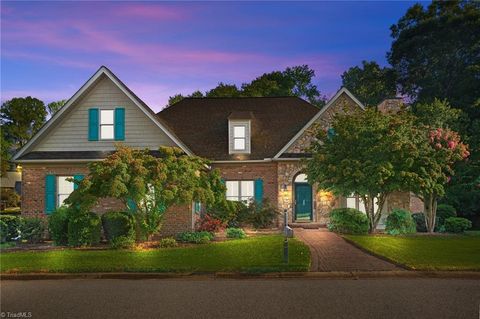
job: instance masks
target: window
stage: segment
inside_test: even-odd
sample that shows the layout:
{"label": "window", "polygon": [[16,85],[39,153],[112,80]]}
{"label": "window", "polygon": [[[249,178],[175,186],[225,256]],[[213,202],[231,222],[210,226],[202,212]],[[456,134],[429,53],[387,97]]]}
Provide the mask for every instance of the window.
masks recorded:
{"label": "window", "polygon": [[[353,194],[346,198],[346,207],[349,208],[353,208],[358,210],[364,213],[366,212],[365,205],[363,201],[360,197]],[[378,206],[378,202],[376,198],[374,201],[374,210],[376,213]]]}
{"label": "window", "polygon": [[73,179],[73,176],[58,176],[57,179],[57,207],[59,207],[63,205],[64,204],[64,200],[69,197],[69,195],[73,192],[74,188],[74,183],[66,179]]}
{"label": "window", "polygon": [[251,202],[254,198],[254,181],[247,181],[226,181],[226,186],[227,190],[226,195],[227,200],[236,201]]}
{"label": "window", "polygon": [[234,138],[233,142],[234,146],[234,150],[240,150],[244,151],[246,148],[246,126],[244,125],[234,125],[233,129],[234,131]]}
{"label": "window", "polygon": [[114,110],[100,110],[100,138],[109,140],[114,139]]}

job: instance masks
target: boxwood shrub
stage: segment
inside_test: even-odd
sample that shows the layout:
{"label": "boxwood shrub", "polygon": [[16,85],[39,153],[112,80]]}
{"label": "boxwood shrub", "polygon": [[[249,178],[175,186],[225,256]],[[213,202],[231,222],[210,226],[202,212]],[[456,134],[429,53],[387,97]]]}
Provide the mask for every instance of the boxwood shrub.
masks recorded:
{"label": "boxwood shrub", "polygon": [[330,214],[330,221],[328,225],[328,229],[335,232],[339,233],[352,234],[366,234],[369,228],[369,224],[367,216],[363,213],[355,209],[351,208],[338,208],[332,210]]}
{"label": "boxwood shrub", "polygon": [[177,238],[178,240],[182,242],[195,243],[206,243],[212,240],[213,240],[214,236],[212,233],[206,231],[202,231],[200,232],[184,232],[179,234]]}
{"label": "boxwood shrub", "polygon": [[469,220],[465,218],[457,217],[450,217],[445,220],[445,229],[447,232],[456,233],[462,233],[466,230],[470,229],[472,226],[472,222]]}
{"label": "boxwood shrub", "polygon": [[45,222],[43,218],[33,217],[28,218],[24,218],[20,226],[20,231],[22,240],[26,240],[30,243],[37,243],[43,240],[45,231]]}
{"label": "boxwood shrub", "polygon": [[101,220],[99,216],[92,212],[87,213],[81,213],[68,219],[68,245],[74,247],[85,246],[89,246],[97,244],[100,242],[101,234]]}
{"label": "boxwood shrub", "polygon": [[386,226],[385,230],[388,234],[392,235],[409,234],[416,232],[416,224],[410,212],[400,209],[394,209],[388,216],[386,222]]}
{"label": "boxwood shrub", "polygon": [[436,217],[438,218],[436,221],[436,225],[440,226],[444,226],[445,222],[446,219],[452,217],[456,217],[457,215],[456,209],[452,206],[447,204],[438,204],[437,208]]}
{"label": "boxwood shrub", "polygon": [[121,236],[129,238],[135,238],[135,223],[134,219],[132,215],[126,212],[108,212],[103,214],[101,218],[104,231],[106,239],[110,242],[114,239]]}
{"label": "boxwood shrub", "polygon": [[1,237],[6,241],[12,241],[17,240],[20,236],[20,228],[23,221],[23,218],[19,216],[11,215],[1,215],[0,220],[2,220],[4,224],[1,231],[2,235]]}
{"label": "boxwood shrub", "polygon": [[231,227],[233,228],[227,228],[226,230],[226,234],[227,238],[232,238],[241,239],[246,237],[246,235],[243,229],[239,228],[235,228]]}
{"label": "boxwood shrub", "polygon": [[412,213],[412,217],[416,225],[416,231],[419,232],[427,232],[425,218],[423,212]]}
{"label": "boxwood shrub", "polygon": [[64,245],[68,244],[68,230],[69,216],[72,214],[71,209],[65,206],[62,206],[58,208],[48,216],[48,229],[51,237],[55,245]]}

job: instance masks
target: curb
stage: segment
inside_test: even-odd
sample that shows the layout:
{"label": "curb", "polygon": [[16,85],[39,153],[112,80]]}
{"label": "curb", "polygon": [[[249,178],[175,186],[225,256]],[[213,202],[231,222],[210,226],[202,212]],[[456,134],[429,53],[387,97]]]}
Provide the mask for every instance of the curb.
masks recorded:
{"label": "curb", "polygon": [[480,280],[480,271],[375,271],[373,272],[294,272],[254,273],[218,272],[214,273],[143,273],[139,272],[99,273],[24,273],[0,274],[0,280],[60,280],[83,279],[120,279],[133,280],[156,279],[175,279],[198,280],[223,280],[261,279],[263,280],[274,279],[358,279],[393,278],[391,279],[420,278],[453,279],[471,279]]}

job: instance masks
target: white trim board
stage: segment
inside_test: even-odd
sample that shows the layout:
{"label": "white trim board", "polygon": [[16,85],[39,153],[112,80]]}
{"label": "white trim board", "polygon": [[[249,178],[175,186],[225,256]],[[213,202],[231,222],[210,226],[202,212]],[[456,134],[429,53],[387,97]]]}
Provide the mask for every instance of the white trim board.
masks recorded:
{"label": "white trim board", "polygon": [[131,94],[124,84],[118,81],[116,76],[107,68],[105,66],[101,66],[90,78],[67,102],[59,111],[55,113],[29,141],[13,156],[12,160],[15,161],[34,145],[37,140],[47,131],[49,127],[65,114],[68,109],[95,83],[100,76],[105,75],[138,107],[143,111],[145,115],[153,121],[160,129],[188,155],[194,155],[191,151],[151,113],[144,107],[140,101]]}
{"label": "white trim board", "polygon": [[318,113],[314,115],[310,121],[300,130],[297,133],[277,154],[272,158],[278,159],[311,125],[328,109],[332,106],[335,101],[344,93],[348,95],[360,108],[364,110],[365,106],[347,89],[343,86],[328,102]]}

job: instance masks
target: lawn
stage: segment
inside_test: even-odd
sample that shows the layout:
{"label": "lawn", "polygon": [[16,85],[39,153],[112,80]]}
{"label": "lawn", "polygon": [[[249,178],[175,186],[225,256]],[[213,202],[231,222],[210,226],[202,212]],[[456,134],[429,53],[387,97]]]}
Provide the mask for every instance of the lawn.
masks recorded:
{"label": "lawn", "polygon": [[289,239],[289,246],[290,257],[288,265],[283,263],[283,237],[278,235],[271,235],[199,245],[191,247],[138,250],[76,250],[72,249],[38,252],[13,252],[0,254],[0,272],[146,272],[203,272],[226,271],[253,272],[288,271],[308,271],[310,260],[309,248],[296,239]]}
{"label": "lawn", "polygon": [[434,236],[423,235],[411,236],[397,236],[379,235],[375,236],[361,235],[346,235],[345,237],[367,250],[391,260],[417,270],[480,270],[480,235],[472,233],[467,235],[456,235]]}

